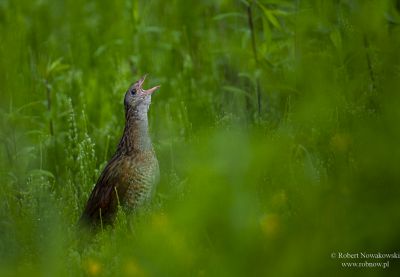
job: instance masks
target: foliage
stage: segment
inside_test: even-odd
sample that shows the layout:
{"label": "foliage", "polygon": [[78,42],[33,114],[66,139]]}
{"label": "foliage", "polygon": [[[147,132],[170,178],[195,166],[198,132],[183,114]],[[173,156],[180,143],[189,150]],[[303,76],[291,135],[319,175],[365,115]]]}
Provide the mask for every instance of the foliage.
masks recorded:
{"label": "foliage", "polygon": [[[400,134],[399,126],[400,118],[400,1],[347,0],[151,1],[90,1],[0,0],[0,7],[0,275],[102,276],[250,276],[395,275],[400,263],[392,259],[389,268],[342,268],[340,259],[331,259],[331,252],[351,252],[392,253],[399,250]],[[161,179],[150,209],[133,216],[120,213],[115,228],[104,230],[92,238],[82,237],[76,229],[76,223],[97,177],[115,149],[124,127],[122,100],[125,89],[144,73],[150,73],[147,85],[161,84],[161,89],[154,95],[150,113],[151,134],[161,167]]]}

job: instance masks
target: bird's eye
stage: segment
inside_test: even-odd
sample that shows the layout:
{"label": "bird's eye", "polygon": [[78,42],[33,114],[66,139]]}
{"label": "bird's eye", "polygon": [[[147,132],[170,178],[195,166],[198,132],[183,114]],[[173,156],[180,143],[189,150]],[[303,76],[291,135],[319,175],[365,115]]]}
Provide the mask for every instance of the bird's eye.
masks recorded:
{"label": "bird's eye", "polygon": [[136,94],[136,90],[135,89],[131,89],[131,92],[130,90],[131,95],[135,95]]}

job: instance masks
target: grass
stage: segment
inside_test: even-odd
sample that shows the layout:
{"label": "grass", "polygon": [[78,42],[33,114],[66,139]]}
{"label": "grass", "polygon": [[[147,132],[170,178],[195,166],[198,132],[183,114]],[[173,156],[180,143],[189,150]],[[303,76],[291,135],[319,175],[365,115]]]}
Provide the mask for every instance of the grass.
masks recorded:
{"label": "grass", "polygon": [[[400,193],[399,153],[400,23],[399,1],[365,1],[357,0],[313,1],[309,0],[283,1],[161,1],[15,1],[1,0],[0,8],[0,276],[293,276],[396,276],[400,262],[391,258],[389,268],[343,268],[342,262],[365,262],[360,259],[331,259],[331,253],[391,253],[399,251]],[[149,117],[152,137],[161,168],[161,179],[150,209],[136,216],[119,213],[115,228],[104,230],[82,246],[76,223],[90,192],[106,162],[114,152],[124,126],[123,95],[129,85],[145,73],[149,73],[148,86],[161,84],[161,89],[154,95]],[[368,259],[369,262],[387,262],[383,260]]]}

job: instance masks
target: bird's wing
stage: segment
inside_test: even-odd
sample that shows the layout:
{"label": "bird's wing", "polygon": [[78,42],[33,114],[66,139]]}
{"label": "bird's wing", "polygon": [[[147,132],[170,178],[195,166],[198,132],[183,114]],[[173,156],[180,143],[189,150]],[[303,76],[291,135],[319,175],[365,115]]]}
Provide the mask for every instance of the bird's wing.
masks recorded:
{"label": "bird's wing", "polygon": [[83,223],[91,225],[98,225],[101,221],[106,224],[111,223],[117,209],[119,199],[123,199],[124,196],[128,187],[127,178],[127,173],[129,170],[129,162],[124,159],[120,159],[118,156],[114,156],[108,163],[99,178],[90,196],[80,220]]}

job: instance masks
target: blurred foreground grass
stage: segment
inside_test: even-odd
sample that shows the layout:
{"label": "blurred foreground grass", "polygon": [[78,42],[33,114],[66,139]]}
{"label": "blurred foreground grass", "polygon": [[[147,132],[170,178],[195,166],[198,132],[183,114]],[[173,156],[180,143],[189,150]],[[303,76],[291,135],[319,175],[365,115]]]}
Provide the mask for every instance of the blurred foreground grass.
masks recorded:
{"label": "blurred foreground grass", "polygon": [[[400,1],[323,0],[271,1],[215,1],[14,1],[0,0],[0,275],[39,276],[333,276],[397,276],[400,260],[390,260],[390,268],[342,268],[341,262],[350,260],[331,259],[331,253],[344,252],[392,253],[400,250],[400,170],[400,93]],[[150,73],[148,86],[161,83],[162,89],[154,95],[150,113],[151,133],[161,167],[161,180],[151,209],[134,218],[133,231],[128,225],[129,215],[120,214],[114,230],[105,230],[83,248],[77,241],[75,224],[98,175],[113,152],[123,129],[123,95],[128,85],[146,72]]]}

